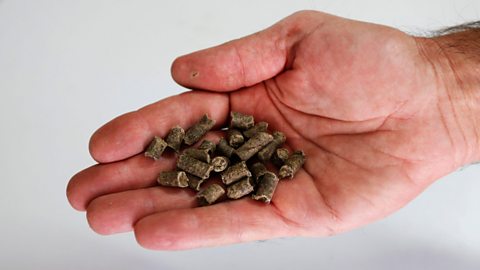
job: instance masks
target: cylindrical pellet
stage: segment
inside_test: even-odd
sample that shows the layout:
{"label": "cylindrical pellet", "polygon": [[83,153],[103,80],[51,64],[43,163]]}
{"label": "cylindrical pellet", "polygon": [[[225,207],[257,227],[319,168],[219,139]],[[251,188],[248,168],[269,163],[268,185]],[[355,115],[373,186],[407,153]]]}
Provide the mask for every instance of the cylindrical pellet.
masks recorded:
{"label": "cylindrical pellet", "polygon": [[211,155],[213,155],[216,149],[216,144],[213,142],[209,140],[203,140],[199,146],[198,145],[198,149],[205,150]]}
{"label": "cylindrical pellet", "polygon": [[284,165],[280,168],[279,173],[279,178],[283,179],[288,177],[292,179],[296,173],[303,165],[305,161],[305,156],[303,152],[304,151],[294,151],[291,156],[287,159]]}
{"label": "cylindrical pellet", "polygon": [[258,122],[258,123],[254,125],[254,126],[243,132],[244,137],[249,138],[253,137],[253,136],[259,132],[266,132],[268,128],[268,123],[266,122]]}
{"label": "cylindrical pellet", "polygon": [[158,177],[157,180],[158,184],[163,185],[161,186],[178,187],[187,187],[189,184],[189,180],[187,177],[186,173],[182,171],[170,171],[166,172],[161,172]]}
{"label": "cylindrical pellet", "polygon": [[258,183],[260,177],[264,175],[267,171],[267,169],[264,164],[260,162],[257,162],[250,166],[250,172],[251,170],[253,180],[255,180],[255,183]]}
{"label": "cylindrical pellet", "polygon": [[181,154],[183,155],[180,155],[177,161],[177,167],[182,170],[188,173],[201,178],[204,179],[208,179],[211,171],[213,170],[213,166],[209,164],[196,159],[191,157],[191,156],[185,154]]}
{"label": "cylindrical pellet", "polygon": [[165,140],[168,146],[168,147],[172,148],[175,152],[179,152],[180,148],[185,136],[185,132],[183,128],[177,125],[178,126],[173,127],[168,134]]}
{"label": "cylindrical pellet", "polygon": [[227,187],[227,197],[231,199],[238,199],[242,197],[251,193],[254,189],[254,187],[251,178],[247,177]]}
{"label": "cylindrical pellet", "polygon": [[229,145],[227,141],[223,138],[221,139],[220,139],[216,147],[216,151],[220,154],[229,158],[231,158],[232,154],[234,153],[235,149]]}
{"label": "cylindrical pellet", "polygon": [[184,149],[186,150],[182,153],[188,155],[198,160],[202,161],[206,163],[210,163],[211,162],[211,158],[207,150],[198,149],[192,148],[187,148],[189,149]]}
{"label": "cylindrical pellet", "polygon": [[225,194],[225,191],[220,185],[216,184],[212,184],[205,189],[201,191],[196,195],[199,205],[202,206],[210,205],[214,203]]}
{"label": "cylindrical pellet", "polygon": [[201,186],[206,180],[190,174],[187,174],[188,182],[188,186],[193,189],[197,191],[199,191],[201,187]]}
{"label": "cylindrical pellet", "polygon": [[162,138],[155,136],[152,141],[151,141],[144,154],[147,157],[149,157],[155,160],[158,160],[161,156],[167,146],[167,144]]}
{"label": "cylindrical pellet", "polygon": [[238,112],[231,112],[230,114],[231,118],[230,127],[232,128],[236,128],[242,130],[246,130],[254,126],[254,117],[250,115],[246,115]]}
{"label": "cylindrical pellet", "polygon": [[271,160],[272,163],[279,168],[284,165],[285,162],[288,158],[290,154],[288,149],[284,148],[277,148],[274,152],[270,160]]}
{"label": "cylindrical pellet", "polygon": [[261,176],[258,183],[257,184],[257,190],[253,196],[252,194],[253,199],[262,201],[266,203],[270,203],[271,200],[275,191],[277,185],[279,181],[278,177],[273,173],[268,171],[263,175]]}
{"label": "cylindrical pellet", "polygon": [[228,166],[229,164],[229,160],[227,157],[223,156],[218,156],[214,158],[213,158],[211,162],[212,167],[213,165],[213,170],[216,172],[221,172],[225,170]]}
{"label": "cylindrical pellet", "polygon": [[273,140],[269,143],[262,149],[258,152],[257,156],[259,160],[265,163],[265,162],[269,161],[273,154],[276,149],[285,142],[286,138],[284,134],[282,132],[276,131],[271,135],[273,136]]}
{"label": "cylindrical pellet", "polygon": [[255,136],[251,138],[241,146],[237,149],[235,150],[235,154],[242,160],[247,160],[253,156],[265,146],[273,140],[273,136],[267,133],[263,132],[258,132]]}
{"label": "cylindrical pellet", "polygon": [[231,147],[236,148],[237,148],[243,144],[244,142],[244,138],[242,134],[239,130],[235,129],[229,129],[227,132],[227,141]]}
{"label": "cylindrical pellet", "polygon": [[229,167],[224,171],[221,174],[221,178],[223,183],[227,185],[228,185],[237,181],[245,177],[251,177],[252,175],[250,171],[248,169],[246,163],[243,161]]}
{"label": "cylindrical pellet", "polygon": [[192,145],[199,141],[215,124],[215,120],[209,118],[207,114],[206,114],[202,116],[202,118],[196,124],[187,130],[184,139],[185,144],[190,145]]}

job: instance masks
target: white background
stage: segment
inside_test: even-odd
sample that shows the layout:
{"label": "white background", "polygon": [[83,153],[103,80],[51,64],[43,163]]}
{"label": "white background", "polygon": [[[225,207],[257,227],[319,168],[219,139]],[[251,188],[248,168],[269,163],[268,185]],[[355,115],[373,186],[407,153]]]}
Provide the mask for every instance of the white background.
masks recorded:
{"label": "white background", "polygon": [[79,170],[94,163],[87,151],[88,136],[103,123],[120,114],[182,91],[170,78],[170,64],[176,56],[213,45],[257,31],[300,9],[316,9],[351,18],[390,25],[412,33],[424,33],[436,28],[480,19],[480,0],[432,1],[357,1],[353,0],[321,1],[181,1],[44,1],[0,0],[0,269],[247,269],[480,269],[480,166],[471,166],[440,180],[402,210],[379,222],[336,237],[281,239],[213,248],[175,252],[154,252],[138,247],[131,233],[111,236],[99,236],[89,229],[84,214],[73,210],[66,201],[65,188],[70,177]]}

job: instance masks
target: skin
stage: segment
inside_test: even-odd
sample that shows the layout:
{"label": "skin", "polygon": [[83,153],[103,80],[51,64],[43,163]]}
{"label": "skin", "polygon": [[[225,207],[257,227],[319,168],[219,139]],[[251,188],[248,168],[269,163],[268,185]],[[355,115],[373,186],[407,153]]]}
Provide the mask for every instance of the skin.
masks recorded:
{"label": "skin", "polygon": [[[67,197],[75,210],[86,211],[89,224],[96,233],[107,234],[134,231],[138,243],[145,248],[162,250],[187,249],[290,236],[329,236],[356,228],[387,216],[405,205],[436,180],[464,165],[478,160],[478,136],[473,124],[472,108],[458,85],[449,79],[451,75],[442,61],[431,60],[431,40],[412,37],[389,27],[349,20],[314,11],[304,11],[293,14],[264,31],[211,48],[180,57],[172,64],[172,76],[179,84],[195,90],[165,99],[118,117],[105,125],[93,134],[90,144],[91,155],[99,163],[76,174],[67,187]],[[155,187],[155,177],[160,171],[172,169],[175,161],[172,154],[156,162],[142,156],[142,151],[154,135],[165,136],[170,128],[178,124],[187,129],[205,112],[217,121],[217,128],[226,124],[230,110],[254,115],[256,119],[269,122],[271,129],[284,131],[289,149],[303,149],[307,157],[305,165],[292,180],[281,180],[271,203],[267,205],[247,198],[205,207],[197,207],[192,190]]]}

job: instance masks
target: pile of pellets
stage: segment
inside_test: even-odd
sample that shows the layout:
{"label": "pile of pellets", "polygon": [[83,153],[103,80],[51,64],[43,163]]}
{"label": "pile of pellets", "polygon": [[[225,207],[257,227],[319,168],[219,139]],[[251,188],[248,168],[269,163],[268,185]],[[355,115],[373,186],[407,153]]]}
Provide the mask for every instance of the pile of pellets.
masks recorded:
{"label": "pile of pellets", "polygon": [[[158,185],[183,188],[189,187],[197,191],[197,199],[200,206],[209,205],[226,198],[238,199],[251,194],[251,198],[268,203],[272,200],[279,179],[292,179],[296,173],[304,165],[305,159],[304,151],[294,151],[290,154],[288,149],[282,147],[286,139],[285,135],[281,131],[268,132],[268,123],[264,122],[255,123],[254,117],[237,112],[230,112],[230,124],[226,131],[226,137],[220,139],[217,144],[209,140],[203,140],[197,147],[193,147],[215,124],[215,120],[209,118],[207,114],[203,115],[199,121],[185,132],[182,127],[176,126],[171,129],[165,139],[156,136],[146,149],[145,156],[156,160],[160,158],[165,149],[170,148],[178,155],[175,171],[161,172],[157,179]],[[206,182],[214,174],[219,174],[223,184],[213,183],[204,188]],[[268,170],[266,166],[278,169],[278,175]],[[181,151],[184,144],[190,147]]]}

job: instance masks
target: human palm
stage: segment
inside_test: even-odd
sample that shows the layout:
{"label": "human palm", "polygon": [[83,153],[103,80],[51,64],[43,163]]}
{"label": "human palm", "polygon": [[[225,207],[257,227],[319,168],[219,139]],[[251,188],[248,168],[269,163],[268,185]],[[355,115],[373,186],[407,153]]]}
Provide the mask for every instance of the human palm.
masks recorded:
{"label": "human palm", "polygon": [[[414,38],[388,27],[351,21],[317,12],[300,12],[259,33],[177,59],[172,66],[173,77],[179,83],[195,90],[163,100],[115,119],[97,131],[92,137],[90,148],[93,157],[100,163],[75,175],[69,185],[67,192],[70,202],[76,209],[85,210],[91,227],[102,235],[133,230],[141,246],[156,249],[181,249],[290,236],[324,236],[346,231],[386,216],[406,204],[437,178],[450,172],[464,163],[459,149],[449,139],[449,132],[444,116],[447,105],[441,102],[443,95],[428,63],[422,55]],[[174,168],[174,155],[155,162],[143,157],[140,152],[154,135],[165,135],[172,126],[179,124],[185,128],[194,123],[201,114],[207,113],[217,121],[219,127],[226,123],[229,110],[255,115],[255,119],[269,122],[272,129],[285,132],[290,149],[303,149],[307,156],[305,165],[292,180],[281,180],[270,205],[246,199],[197,208],[192,191],[154,186],[157,172]]]}

